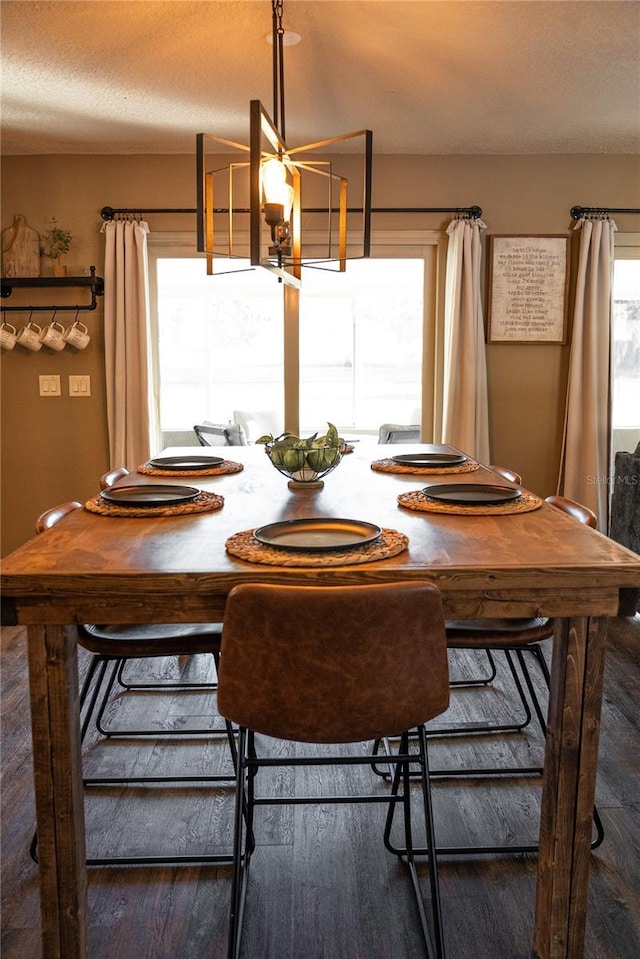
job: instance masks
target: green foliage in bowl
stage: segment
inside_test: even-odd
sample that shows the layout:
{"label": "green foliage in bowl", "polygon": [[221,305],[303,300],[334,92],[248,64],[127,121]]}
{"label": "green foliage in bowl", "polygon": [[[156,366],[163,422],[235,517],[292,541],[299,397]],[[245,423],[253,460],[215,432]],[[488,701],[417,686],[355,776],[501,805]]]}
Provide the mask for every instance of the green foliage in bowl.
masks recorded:
{"label": "green foliage in bowl", "polygon": [[314,435],[305,439],[289,433],[284,433],[277,437],[270,434],[261,436],[255,444],[264,444],[266,452],[275,468],[295,482],[304,483],[317,482],[331,471],[340,463],[344,441],[333,424],[328,423],[328,432],[322,436]]}

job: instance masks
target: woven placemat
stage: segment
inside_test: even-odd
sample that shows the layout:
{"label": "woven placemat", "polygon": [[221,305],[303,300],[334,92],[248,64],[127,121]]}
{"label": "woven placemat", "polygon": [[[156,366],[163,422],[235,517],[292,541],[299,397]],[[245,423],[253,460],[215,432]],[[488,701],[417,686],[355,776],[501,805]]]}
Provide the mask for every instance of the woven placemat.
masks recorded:
{"label": "woven placemat", "polygon": [[396,463],[392,458],[387,458],[374,461],[371,464],[371,469],[375,471],[390,473],[418,475],[447,475],[459,473],[466,473],[475,471],[480,468],[480,464],[472,459],[466,462],[458,465],[445,467],[416,467],[409,465]]}
{"label": "woven placemat", "polygon": [[161,507],[128,507],[107,503],[99,495],[92,498],[84,504],[87,510],[100,515],[113,517],[136,518],[170,517],[217,510],[222,508],[224,501],[222,496],[205,491],[201,491],[193,500],[183,503]]}
{"label": "woven placemat", "polygon": [[290,551],[261,544],[253,535],[254,529],[237,533],[228,538],[225,544],[230,555],[248,562],[289,567],[318,567],[350,565],[367,563],[392,557],[407,549],[409,541],[407,536],[393,529],[382,529],[380,536],[375,540],[360,547],[322,552],[306,552]]}
{"label": "woven placemat", "polygon": [[153,466],[148,462],[137,467],[137,472],[144,475],[159,476],[178,476],[185,477],[214,476],[241,472],[244,468],[243,464],[228,460],[224,460],[220,465],[212,467],[205,467],[201,469],[190,469],[186,470],[164,469]]}
{"label": "woven placemat", "polygon": [[542,500],[533,494],[523,490],[519,498],[505,503],[476,505],[467,505],[451,503],[444,503],[433,499],[419,490],[398,495],[398,504],[410,510],[462,515],[506,515],[533,511],[542,505]]}

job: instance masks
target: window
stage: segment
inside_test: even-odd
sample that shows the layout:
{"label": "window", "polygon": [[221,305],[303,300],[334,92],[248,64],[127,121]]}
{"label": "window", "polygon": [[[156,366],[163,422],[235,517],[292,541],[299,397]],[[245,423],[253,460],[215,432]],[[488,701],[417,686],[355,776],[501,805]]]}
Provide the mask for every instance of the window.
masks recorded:
{"label": "window", "polygon": [[363,259],[349,264],[347,272],[330,276],[313,270],[307,271],[300,299],[300,418],[302,431],[313,430],[326,419],[340,425],[343,430],[377,431],[382,422],[415,423],[420,419],[422,364],[424,261],[420,259]]}
{"label": "window", "polygon": [[630,234],[616,236],[613,297],[612,364],[612,456],[619,450],[633,451],[640,440],[640,237]]}
{"label": "window", "polygon": [[[268,271],[245,269],[245,261],[238,261],[238,272],[207,277],[203,258],[193,256],[194,240],[190,235],[162,234],[149,237],[152,316],[156,327],[153,335],[155,387],[161,433],[188,429],[204,419],[223,424],[231,419],[234,409],[278,410],[284,424],[288,390],[299,397],[299,431],[304,434],[323,429],[328,419],[344,433],[377,433],[382,422],[419,423],[425,389],[431,395],[434,376],[423,377],[424,360],[434,339],[435,272],[444,246],[441,234],[433,233],[420,243],[389,240],[379,243],[376,258],[350,261],[344,274],[310,269],[304,271],[303,285],[292,306],[281,285]],[[285,347],[286,327],[293,321],[299,344],[293,362]],[[293,376],[296,389],[289,388]]]}
{"label": "window", "polygon": [[281,288],[266,271],[258,270],[235,273],[215,278],[207,277],[202,258],[158,257],[156,261],[157,319],[157,361],[160,428],[163,432],[189,428],[205,419],[220,423],[229,422],[234,408],[282,410],[283,353]]}

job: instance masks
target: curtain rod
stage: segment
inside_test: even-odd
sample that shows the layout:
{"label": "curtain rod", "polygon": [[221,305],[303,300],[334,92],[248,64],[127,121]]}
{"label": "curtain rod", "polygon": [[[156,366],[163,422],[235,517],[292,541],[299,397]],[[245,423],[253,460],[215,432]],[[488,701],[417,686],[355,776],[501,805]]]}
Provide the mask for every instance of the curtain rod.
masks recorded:
{"label": "curtain rod", "polygon": [[[475,205],[468,207],[445,208],[425,207],[398,207],[372,208],[372,213],[401,213],[405,214],[422,213],[451,213],[468,215],[472,219],[479,219],[482,215],[482,208]],[[132,208],[115,208],[106,206],[101,209],[100,213],[103,220],[109,221],[119,214],[131,215],[146,214],[196,214],[196,208],[156,208],[152,209]],[[327,208],[303,208],[302,213],[327,213]],[[249,208],[234,208],[233,213],[249,213]],[[355,208],[349,207],[348,212],[361,213],[363,208]],[[227,208],[214,209],[214,213],[229,213]],[[332,212],[340,212],[335,208]]]}
{"label": "curtain rod", "polygon": [[593,214],[597,215],[604,214],[640,214],[640,208],[618,208],[596,207],[591,207],[573,206],[570,212],[571,218],[578,220],[583,216]]}

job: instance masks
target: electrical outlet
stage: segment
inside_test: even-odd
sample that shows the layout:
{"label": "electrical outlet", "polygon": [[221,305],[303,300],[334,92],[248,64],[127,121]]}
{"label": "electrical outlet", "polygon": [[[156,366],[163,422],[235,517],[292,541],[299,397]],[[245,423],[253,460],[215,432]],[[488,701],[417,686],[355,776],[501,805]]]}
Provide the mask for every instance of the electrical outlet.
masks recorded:
{"label": "electrical outlet", "polygon": [[61,380],[60,375],[39,375],[39,396],[61,396]]}
{"label": "electrical outlet", "polygon": [[90,375],[69,375],[69,393],[70,397],[88,397],[91,395],[90,382]]}

